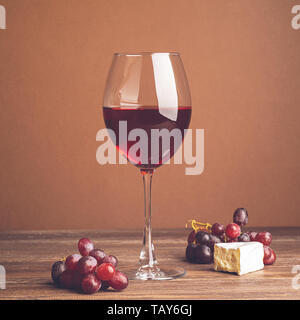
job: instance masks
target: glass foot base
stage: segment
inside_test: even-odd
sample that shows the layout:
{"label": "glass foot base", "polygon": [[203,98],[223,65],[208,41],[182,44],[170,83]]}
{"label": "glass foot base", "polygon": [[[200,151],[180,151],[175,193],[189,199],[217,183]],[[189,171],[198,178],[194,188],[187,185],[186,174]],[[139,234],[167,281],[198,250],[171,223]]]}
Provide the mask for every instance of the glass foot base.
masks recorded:
{"label": "glass foot base", "polygon": [[176,267],[169,265],[160,265],[160,264],[152,267],[144,266],[137,269],[125,271],[128,276],[129,280],[169,280],[177,278],[185,275],[185,271],[184,269],[180,267]]}

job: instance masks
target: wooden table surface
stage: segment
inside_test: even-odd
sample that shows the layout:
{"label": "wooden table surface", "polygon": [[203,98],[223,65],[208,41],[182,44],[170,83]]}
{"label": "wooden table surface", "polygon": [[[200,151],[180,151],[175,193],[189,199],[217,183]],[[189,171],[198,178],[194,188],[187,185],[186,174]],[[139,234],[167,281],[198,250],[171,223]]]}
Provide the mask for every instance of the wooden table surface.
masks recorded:
{"label": "wooden table surface", "polygon": [[[109,299],[113,300],[132,299],[255,299],[300,299],[300,289],[293,288],[292,279],[297,275],[291,272],[294,265],[300,265],[300,228],[263,228],[272,232],[273,236],[273,241],[271,246],[277,254],[277,262],[271,266],[266,266],[263,270],[241,276],[213,271],[212,265],[196,265],[186,262],[184,257],[188,230],[155,230],[154,237],[158,259],[161,263],[166,262],[185,267],[186,275],[175,280],[159,281],[130,281],[128,288],[122,292],[108,291],[90,295],[78,294],[73,291],[55,288],[52,284],[50,270],[52,263],[64,256],[77,252],[77,241],[82,237],[88,237],[92,239],[96,247],[101,248],[108,253],[115,255],[119,258],[119,269],[124,272],[128,266],[136,263],[141,245],[141,232],[131,230],[95,231],[97,230],[81,231],[26,231],[0,232],[0,264],[6,268],[6,290],[0,290],[0,299]],[[300,286],[300,278],[293,280]],[[251,228],[255,230],[262,230],[257,228]]]}

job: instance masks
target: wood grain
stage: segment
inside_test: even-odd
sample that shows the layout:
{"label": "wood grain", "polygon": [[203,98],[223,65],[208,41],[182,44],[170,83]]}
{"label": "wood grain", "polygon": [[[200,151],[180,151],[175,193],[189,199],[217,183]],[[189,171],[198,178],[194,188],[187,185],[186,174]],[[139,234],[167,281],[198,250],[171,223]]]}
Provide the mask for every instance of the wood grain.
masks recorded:
{"label": "wood grain", "polygon": [[0,264],[6,268],[7,285],[5,290],[0,290],[0,299],[117,299],[214,299],[300,299],[300,289],[293,289],[292,280],[295,275],[291,272],[293,265],[300,265],[300,228],[264,228],[271,231],[273,235],[272,247],[276,252],[278,261],[272,266],[268,266],[263,270],[242,276],[212,271],[212,265],[196,265],[186,262],[184,256],[188,230],[158,230],[154,231],[154,237],[158,258],[161,263],[166,262],[185,267],[186,275],[175,280],[161,281],[131,281],[128,288],[122,292],[109,291],[92,295],[77,294],[71,291],[55,288],[51,283],[50,270],[52,263],[60,258],[77,251],[76,245],[79,238],[87,236],[93,240],[96,246],[119,258],[119,269],[125,271],[128,266],[136,264],[141,244],[141,232],[132,230],[45,231],[0,232]]}

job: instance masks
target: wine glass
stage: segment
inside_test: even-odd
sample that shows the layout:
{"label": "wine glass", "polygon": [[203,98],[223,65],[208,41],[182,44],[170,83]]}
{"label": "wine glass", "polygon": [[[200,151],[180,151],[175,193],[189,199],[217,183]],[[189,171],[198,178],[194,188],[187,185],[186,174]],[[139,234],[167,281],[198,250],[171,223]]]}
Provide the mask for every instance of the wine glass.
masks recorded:
{"label": "wine glass", "polygon": [[[188,83],[180,54],[175,52],[162,53],[148,52],[140,53],[116,53],[113,58],[106,84],[103,102],[103,110],[104,120],[107,128],[113,130],[115,134],[113,141],[123,157],[137,167],[142,174],[144,186],[145,220],[142,247],[139,260],[139,266],[132,271],[130,278],[144,280],[161,280],[172,279],[184,275],[185,271],[179,267],[171,265],[162,265],[158,263],[152,241],[151,224],[151,186],[154,170],[163,164],[169,161],[181,144],[184,137],[184,129],[188,128],[191,116],[191,100]],[[164,144],[162,135],[158,137],[158,133],[168,134],[172,132],[177,133],[177,137],[173,137],[174,143]],[[179,135],[180,141],[175,144]],[[141,132],[142,128],[142,133],[138,136],[137,132]],[[157,140],[153,141],[155,136]]]}

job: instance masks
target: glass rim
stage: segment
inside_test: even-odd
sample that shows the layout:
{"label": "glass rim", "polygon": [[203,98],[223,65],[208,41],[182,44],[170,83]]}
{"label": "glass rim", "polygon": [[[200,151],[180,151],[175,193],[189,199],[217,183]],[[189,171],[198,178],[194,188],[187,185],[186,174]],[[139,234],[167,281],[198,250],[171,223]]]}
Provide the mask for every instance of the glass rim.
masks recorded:
{"label": "glass rim", "polygon": [[150,52],[144,51],[146,52],[118,52],[114,53],[114,56],[144,56],[156,54],[161,54],[176,55],[180,55],[180,53],[178,52],[158,52]]}

